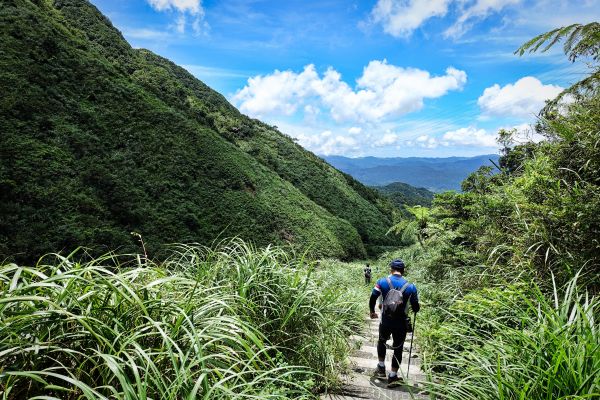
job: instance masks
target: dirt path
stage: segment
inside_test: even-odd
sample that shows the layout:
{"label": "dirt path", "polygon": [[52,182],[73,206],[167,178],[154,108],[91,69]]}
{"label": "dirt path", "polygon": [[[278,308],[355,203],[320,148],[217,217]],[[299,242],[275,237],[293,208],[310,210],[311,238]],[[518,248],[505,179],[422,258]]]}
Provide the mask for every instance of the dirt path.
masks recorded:
{"label": "dirt path", "polygon": [[[374,376],[374,370],[377,363],[377,353],[376,349],[378,334],[378,328],[379,320],[369,320],[366,336],[354,336],[350,339],[355,341],[360,348],[351,357],[351,366],[353,373],[341,376],[344,383],[341,393],[323,395],[321,399],[336,400],[373,399],[388,399],[392,400],[405,399],[429,399],[422,388],[426,378],[420,367],[420,358],[417,347],[413,345],[412,355],[408,379],[406,375],[408,364],[409,349],[413,334],[408,334],[404,347],[403,355],[399,373],[403,376],[407,384],[393,389],[386,389],[387,378],[378,378]],[[389,372],[392,353],[391,349],[386,352],[386,368]]]}

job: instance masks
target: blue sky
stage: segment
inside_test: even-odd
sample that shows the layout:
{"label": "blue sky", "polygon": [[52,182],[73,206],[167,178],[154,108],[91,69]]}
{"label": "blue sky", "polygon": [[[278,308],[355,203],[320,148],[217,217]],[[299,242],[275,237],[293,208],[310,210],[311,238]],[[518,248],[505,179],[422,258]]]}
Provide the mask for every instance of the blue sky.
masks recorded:
{"label": "blue sky", "polygon": [[381,0],[364,1],[338,0],[307,1],[214,0],[92,0],[134,47],[146,48],[177,63],[226,97],[244,113],[275,125],[310,150],[322,155],[372,156],[465,156],[497,152],[495,134],[499,128],[516,128],[525,136],[544,102],[584,76],[587,70],[584,63],[570,64],[559,48],[545,54],[517,57],[513,53],[523,42],[538,34],[559,26],[600,20],[600,0],[563,1],[559,0]]}

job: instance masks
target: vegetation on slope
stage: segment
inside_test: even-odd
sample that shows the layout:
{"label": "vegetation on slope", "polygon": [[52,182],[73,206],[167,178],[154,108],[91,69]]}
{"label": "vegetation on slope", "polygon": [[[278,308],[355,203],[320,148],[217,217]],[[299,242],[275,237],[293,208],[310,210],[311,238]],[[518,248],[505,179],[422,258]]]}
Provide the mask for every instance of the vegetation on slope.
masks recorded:
{"label": "vegetation on slope", "polygon": [[[500,131],[500,140],[505,146],[500,163],[501,173],[492,174],[490,168],[482,168],[463,182],[463,192],[438,194],[416,234],[420,234],[422,243],[395,252],[390,256],[403,257],[409,266],[410,278],[418,283],[424,304],[417,329],[425,359],[425,366],[433,376],[429,390],[443,399],[600,399],[600,241],[600,89],[597,85],[582,91],[568,91],[572,96],[570,102],[551,104],[541,113],[537,129],[547,140],[538,144],[515,145],[510,142],[514,132]],[[578,41],[590,42],[590,37],[580,35],[583,30],[571,27],[563,31],[568,49],[579,49]],[[595,36],[596,62],[600,41],[597,31],[587,29]],[[600,69],[595,63],[594,74]]]}
{"label": "vegetation on slope", "polygon": [[349,351],[346,338],[361,328],[363,316],[354,300],[356,292],[344,284],[348,278],[345,270],[315,271],[313,265],[280,249],[257,250],[239,241],[222,243],[214,249],[197,246],[176,246],[163,264],[157,264],[142,257],[108,255],[82,264],[61,256],[47,256],[31,268],[8,263],[0,268],[0,398],[11,399],[50,396],[43,398],[132,399],[176,399],[313,398],[316,390],[333,385]]}
{"label": "vegetation on slope", "polygon": [[396,182],[383,186],[376,186],[373,188],[390,199],[399,209],[406,205],[409,206],[415,206],[417,205],[430,207],[434,196],[434,193],[424,188],[418,188],[408,184],[400,182]]}
{"label": "vegetation on slope", "polygon": [[391,205],[375,193],[366,198],[361,191],[367,191],[271,127],[243,116],[222,97],[179,67],[145,50],[134,50],[94,7],[82,0],[39,1],[13,0],[4,3],[0,11],[1,85],[5,89],[0,107],[0,233],[0,255],[28,262],[45,253],[85,245],[99,252],[120,248],[124,253],[136,250],[130,231],[144,235],[150,255],[159,255],[162,244],[176,242],[212,242],[218,235],[243,237],[259,245],[289,243],[298,249],[309,249],[314,256],[363,257],[368,249],[395,244],[394,239],[384,235],[391,220]]}

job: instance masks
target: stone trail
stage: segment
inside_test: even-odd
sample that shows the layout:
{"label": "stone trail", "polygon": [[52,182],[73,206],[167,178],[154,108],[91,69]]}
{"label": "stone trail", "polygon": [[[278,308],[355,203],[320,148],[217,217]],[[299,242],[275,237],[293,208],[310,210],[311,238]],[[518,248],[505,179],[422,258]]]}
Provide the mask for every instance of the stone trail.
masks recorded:
{"label": "stone trail", "polygon": [[[427,380],[421,369],[420,355],[417,346],[413,345],[409,374],[406,376],[409,359],[409,349],[413,334],[408,334],[404,346],[404,350],[399,372],[407,383],[399,388],[387,389],[387,378],[378,378],[373,375],[377,361],[377,354],[376,350],[379,320],[368,320],[368,332],[363,336],[354,336],[350,339],[361,344],[360,350],[355,351],[350,359],[352,372],[346,375],[342,375],[343,384],[341,392],[334,394],[325,394],[320,397],[325,400],[357,400],[361,399],[388,400],[413,399],[423,400],[431,398],[424,392],[423,383]],[[389,373],[392,350],[387,350],[386,355],[386,369]]]}

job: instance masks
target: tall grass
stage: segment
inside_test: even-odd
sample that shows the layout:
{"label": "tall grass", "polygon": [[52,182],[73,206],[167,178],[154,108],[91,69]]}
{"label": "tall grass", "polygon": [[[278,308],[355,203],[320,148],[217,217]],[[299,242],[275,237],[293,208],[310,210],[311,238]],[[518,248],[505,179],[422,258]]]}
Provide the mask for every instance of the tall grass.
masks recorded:
{"label": "tall grass", "polygon": [[76,262],[73,257],[45,257],[34,268],[9,264],[0,267],[0,394],[3,399],[29,398],[206,399],[270,398],[312,398],[317,389],[334,384],[336,373],[349,350],[345,338],[360,327],[361,319],[358,306],[349,302],[340,287],[326,279],[327,275],[313,276],[313,267],[303,259],[276,248],[256,249],[240,241],[227,241],[212,249],[200,246],[178,246],[167,261],[160,264],[141,258],[107,256],[83,263]]}
{"label": "tall grass", "polygon": [[512,287],[487,289],[473,292],[456,302],[449,310],[449,317],[438,331],[436,345],[439,351],[430,364],[431,368],[440,372],[430,387],[431,392],[445,399],[477,400],[494,399],[520,400],[531,399],[583,399],[600,398],[600,340],[598,318],[600,300],[577,292],[577,278],[573,278],[563,291],[554,290],[553,298],[547,298],[535,283],[527,287],[516,285]]}

